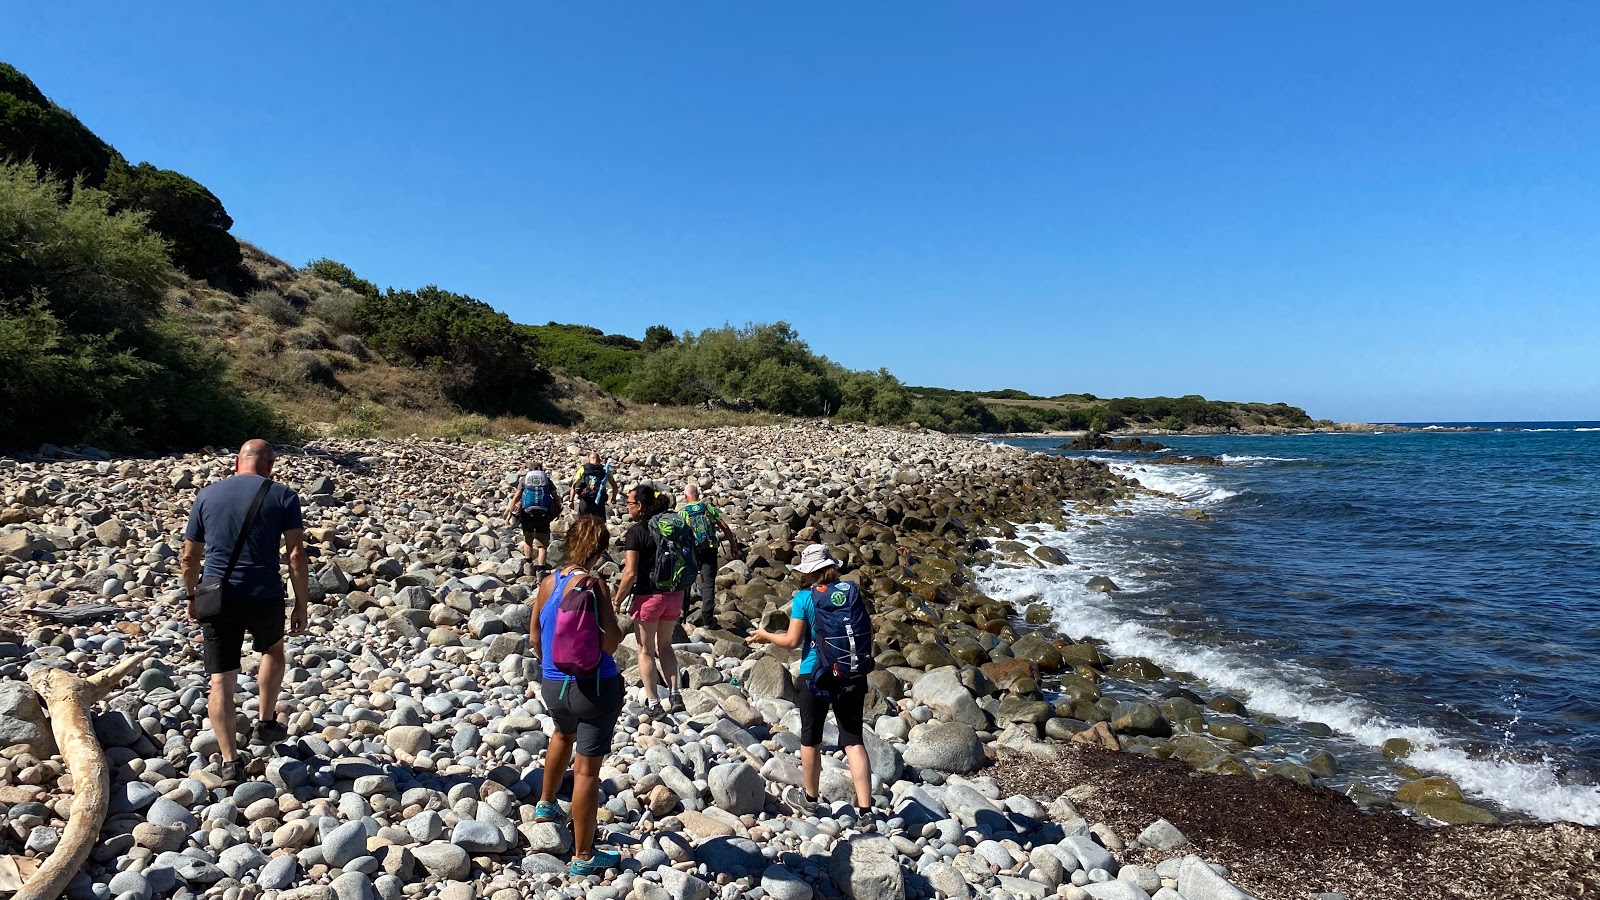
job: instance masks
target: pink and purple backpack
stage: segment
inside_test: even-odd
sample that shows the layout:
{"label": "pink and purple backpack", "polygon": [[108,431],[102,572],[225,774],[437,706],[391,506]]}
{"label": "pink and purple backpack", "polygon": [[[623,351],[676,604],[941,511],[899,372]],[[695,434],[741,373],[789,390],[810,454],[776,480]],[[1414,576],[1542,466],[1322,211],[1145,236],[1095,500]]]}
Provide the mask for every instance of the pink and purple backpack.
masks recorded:
{"label": "pink and purple backpack", "polygon": [[[593,590],[594,578],[586,572],[576,571],[559,576],[553,590],[554,598],[559,600],[551,649],[552,662],[558,670],[571,676],[585,676],[597,673],[603,658],[601,648],[600,596]],[[571,584],[575,577],[579,579],[575,587]]]}

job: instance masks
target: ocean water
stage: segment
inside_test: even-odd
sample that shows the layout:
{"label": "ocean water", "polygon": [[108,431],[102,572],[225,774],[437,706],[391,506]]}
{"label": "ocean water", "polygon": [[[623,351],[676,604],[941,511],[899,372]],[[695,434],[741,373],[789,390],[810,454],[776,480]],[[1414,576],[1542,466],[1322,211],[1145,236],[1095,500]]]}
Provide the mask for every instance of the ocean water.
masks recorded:
{"label": "ocean water", "polygon": [[[1152,465],[1149,454],[1087,453],[1164,495],[1141,497],[1112,514],[1074,514],[1067,528],[1029,527],[1024,537],[1065,551],[1070,565],[988,569],[983,585],[995,595],[1025,601],[1042,596],[1067,634],[1103,638],[1117,655],[1139,655],[1245,699],[1250,709],[1283,719],[1270,733],[1272,746],[1292,760],[1319,746],[1334,752],[1342,767],[1332,787],[1354,777],[1390,789],[1405,779],[1377,750],[1387,738],[1406,737],[1417,747],[1404,764],[1456,779],[1470,799],[1508,818],[1600,824],[1600,456],[1600,423],[1490,423],[1486,432],[1161,437],[1178,454],[1219,456],[1226,466]],[[1121,589],[1113,595],[1090,592],[1083,584],[1092,575],[1109,575]],[[1005,442],[1055,454],[1060,439],[1027,438]],[[1302,722],[1323,722],[1335,732],[1325,739],[1299,729]],[[1191,518],[1197,507],[1211,520]]]}

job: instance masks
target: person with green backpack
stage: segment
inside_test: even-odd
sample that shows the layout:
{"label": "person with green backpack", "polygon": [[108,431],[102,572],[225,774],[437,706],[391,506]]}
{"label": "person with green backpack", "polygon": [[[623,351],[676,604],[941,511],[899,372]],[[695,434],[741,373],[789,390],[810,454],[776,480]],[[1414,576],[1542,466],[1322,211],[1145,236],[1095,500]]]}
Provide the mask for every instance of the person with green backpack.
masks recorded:
{"label": "person with green backpack", "polygon": [[[672,646],[673,631],[682,613],[685,590],[697,573],[692,529],[672,507],[671,496],[646,483],[627,491],[626,509],[633,523],[624,536],[625,563],[616,595],[618,612],[631,600],[630,614],[635,624],[639,656],[638,663],[647,711],[653,714],[682,711],[683,705],[679,692],[679,667]],[[660,697],[660,684],[667,685],[667,697]]]}
{"label": "person with green backpack", "polygon": [[697,622],[701,628],[711,628],[715,623],[715,607],[714,602],[718,536],[714,529],[720,529],[733,556],[738,557],[742,548],[716,506],[701,498],[698,485],[690,483],[684,489],[684,503],[679,512],[695,533],[697,564],[697,584],[701,601]]}

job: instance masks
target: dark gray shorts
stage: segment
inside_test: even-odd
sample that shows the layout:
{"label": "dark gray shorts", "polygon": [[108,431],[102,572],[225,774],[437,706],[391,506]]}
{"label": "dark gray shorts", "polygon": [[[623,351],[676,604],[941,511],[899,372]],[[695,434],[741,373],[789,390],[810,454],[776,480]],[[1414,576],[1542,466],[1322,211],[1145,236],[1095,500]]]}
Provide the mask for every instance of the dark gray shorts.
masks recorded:
{"label": "dark gray shorts", "polygon": [[544,702],[558,729],[564,736],[576,734],[575,753],[588,757],[604,757],[610,752],[618,719],[623,705],[623,678],[619,675],[608,678],[580,677],[551,677],[547,675],[542,680],[541,688]]}

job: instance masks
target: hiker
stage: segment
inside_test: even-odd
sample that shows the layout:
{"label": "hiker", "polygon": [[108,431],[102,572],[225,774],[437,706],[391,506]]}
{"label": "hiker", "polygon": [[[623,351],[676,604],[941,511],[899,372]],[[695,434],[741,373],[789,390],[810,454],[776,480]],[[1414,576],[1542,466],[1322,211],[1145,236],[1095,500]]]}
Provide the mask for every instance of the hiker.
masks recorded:
{"label": "hiker", "polygon": [[[627,510],[633,524],[624,535],[625,562],[617,592],[618,610],[631,597],[630,613],[636,625],[639,671],[649,714],[682,711],[684,707],[679,691],[679,667],[672,645],[673,632],[683,611],[684,587],[694,574],[692,532],[672,509],[671,497],[646,483],[628,491]],[[659,698],[658,676],[668,689],[667,698]]]}
{"label": "hiker", "polygon": [[789,786],[781,798],[799,816],[814,816],[820,787],[821,746],[826,714],[832,709],[849,766],[855,794],[856,829],[869,832],[877,827],[871,797],[871,763],[862,739],[863,710],[867,692],[867,674],[873,667],[872,626],[866,603],[855,583],[840,581],[839,563],[822,543],[804,547],[799,563],[789,568],[802,576],[803,586],[792,598],[788,630],[778,633],[757,629],[746,640],[752,646],[767,643],[787,649],[802,648],[803,657],[799,669],[798,704],[801,720],[801,757],[804,791]]}
{"label": "hiker", "polygon": [[717,535],[713,528],[720,529],[728,544],[731,556],[736,558],[741,555],[741,548],[729,526],[723,521],[720,511],[712,504],[701,499],[698,485],[690,483],[684,489],[684,504],[679,510],[694,532],[698,565],[698,587],[701,600],[697,624],[704,629],[715,625],[715,579],[717,568]]}
{"label": "hiker", "polygon": [[[306,629],[308,614],[308,564],[301,504],[294,490],[270,480],[276,453],[266,440],[248,440],[237,454],[234,476],[204,487],[197,495],[187,523],[181,561],[182,575],[190,616],[202,623],[204,669],[211,679],[206,713],[217,740],[223,782],[234,785],[245,779],[245,763],[238,750],[235,696],[246,630],[251,634],[255,651],[261,654],[258,671],[259,715],[250,732],[264,746],[288,739],[288,728],[275,717],[285,669],[285,590],[280,576],[278,547],[281,541],[286,553],[294,601],[289,617],[289,633],[298,635]],[[220,601],[213,614],[205,606]]]}
{"label": "hiker", "polygon": [[575,505],[578,515],[595,515],[605,521],[608,489],[611,501],[618,499],[619,491],[612,476],[614,465],[610,463],[602,465],[599,452],[591,452],[582,466],[576,471],[570,491],[570,498]]}
{"label": "hiker", "polygon": [[562,506],[554,484],[540,468],[534,468],[522,478],[518,489],[514,491],[505,515],[505,521],[509,526],[515,517],[523,534],[525,555],[533,564],[533,574],[537,575],[546,568],[548,547],[551,540],[550,522],[560,515]]}
{"label": "hiker", "polygon": [[567,531],[565,563],[542,579],[536,599],[537,614],[530,622],[530,647],[538,648],[542,699],[557,728],[547,747],[540,799],[534,810],[534,822],[560,821],[563,812],[555,797],[570,762],[573,775],[570,809],[575,850],[568,872],[574,876],[599,875],[620,864],[620,853],[594,849],[599,791],[599,773],[604,757],[609,753],[623,702],[623,679],[612,655],[623,638],[606,583],[591,572],[611,540],[603,520],[581,514]]}

